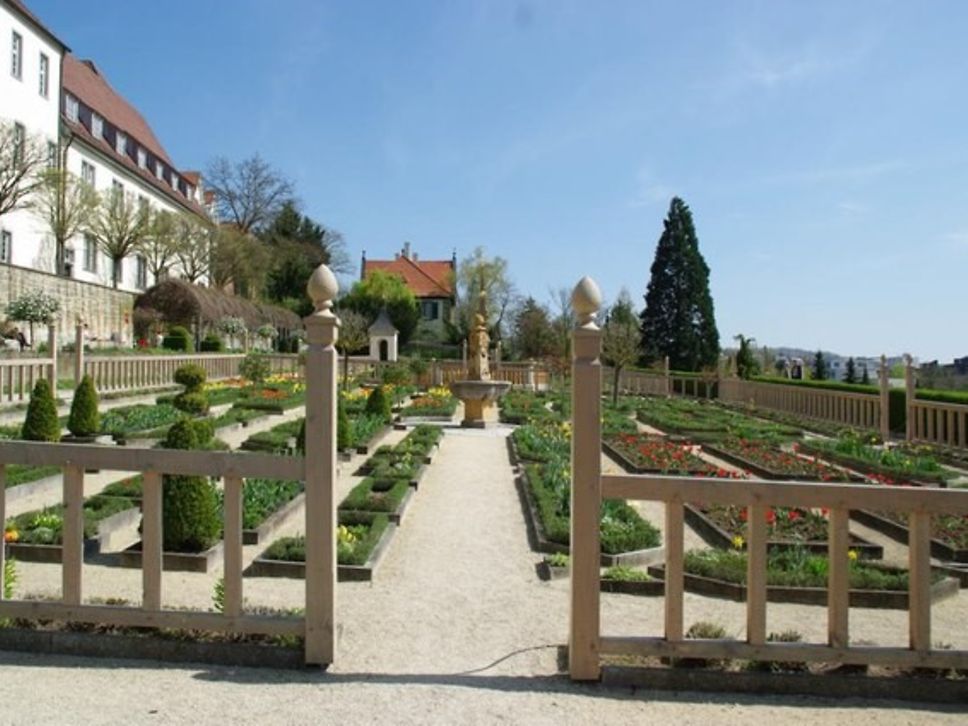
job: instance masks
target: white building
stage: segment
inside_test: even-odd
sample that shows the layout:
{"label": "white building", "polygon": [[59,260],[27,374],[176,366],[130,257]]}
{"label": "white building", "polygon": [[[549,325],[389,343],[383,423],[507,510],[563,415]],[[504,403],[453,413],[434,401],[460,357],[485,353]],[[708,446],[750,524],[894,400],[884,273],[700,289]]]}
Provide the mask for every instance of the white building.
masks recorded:
{"label": "white building", "polygon": [[[16,124],[17,132],[48,145],[51,163],[56,163],[60,121],[60,97],[62,60],[68,49],[18,0],[0,0],[0,121]],[[29,210],[18,209],[0,217],[0,262],[42,270],[42,241],[37,218]]]}

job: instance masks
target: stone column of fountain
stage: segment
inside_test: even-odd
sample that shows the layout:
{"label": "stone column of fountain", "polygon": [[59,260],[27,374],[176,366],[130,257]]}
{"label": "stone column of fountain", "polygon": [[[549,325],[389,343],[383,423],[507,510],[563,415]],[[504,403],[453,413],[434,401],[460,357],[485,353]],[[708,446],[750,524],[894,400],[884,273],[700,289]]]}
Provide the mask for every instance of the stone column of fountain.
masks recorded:
{"label": "stone column of fountain", "polygon": [[510,389],[511,383],[506,381],[492,381],[489,368],[488,349],[489,338],[487,330],[486,293],[482,289],[478,299],[478,310],[475,316],[474,326],[469,336],[468,379],[452,382],[450,386],[451,392],[464,403],[464,417],[462,427],[483,428],[490,422],[496,421],[496,401]]}

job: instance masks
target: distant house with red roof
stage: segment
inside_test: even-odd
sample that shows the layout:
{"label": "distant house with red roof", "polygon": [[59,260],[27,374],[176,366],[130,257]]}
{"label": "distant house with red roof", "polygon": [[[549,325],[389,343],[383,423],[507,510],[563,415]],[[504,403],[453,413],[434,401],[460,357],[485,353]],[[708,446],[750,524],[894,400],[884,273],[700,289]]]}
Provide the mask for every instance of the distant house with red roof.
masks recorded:
{"label": "distant house with red roof", "polygon": [[450,260],[420,260],[412,250],[409,242],[405,242],[401,252],[395,254],[393,260],[368,260],[364,251],[362,260],[360,280],[364,279],[374,271],[378,270],[401,278],[417,299],[421,315],[421,327],[442,333],[445,322],[453,322],[456,302],[456,252]]}

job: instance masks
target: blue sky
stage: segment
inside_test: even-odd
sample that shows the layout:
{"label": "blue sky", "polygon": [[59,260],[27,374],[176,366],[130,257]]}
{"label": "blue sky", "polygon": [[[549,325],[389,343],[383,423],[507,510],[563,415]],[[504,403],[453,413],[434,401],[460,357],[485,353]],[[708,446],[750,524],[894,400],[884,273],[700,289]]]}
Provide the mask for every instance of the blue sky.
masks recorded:
{"label": "blue sky", "polygon": [[305,212],[344,233],[351,259],[389,257],[406,239],[425,258],[464,257],[477,245],[508,259],[517,288],[542,300],[589,273],[612,300],[624,285],[640,303],[670,196],[680,194],[691,207],[707,262],[722,342],[741,332],[764,344],[802,346],[859,355],[910,352],[927,359],[968,355],[968,334],[962,320],[968,265],[968,56],[964,44],[968,2],[567,2],[347,2],[232,0],[151,2],[31,0],[32,8],[82,57],[93,57],[112,84],[139,108],[181,168],[199,168],[217,154],[239,159],[257,151],[296,181]]}

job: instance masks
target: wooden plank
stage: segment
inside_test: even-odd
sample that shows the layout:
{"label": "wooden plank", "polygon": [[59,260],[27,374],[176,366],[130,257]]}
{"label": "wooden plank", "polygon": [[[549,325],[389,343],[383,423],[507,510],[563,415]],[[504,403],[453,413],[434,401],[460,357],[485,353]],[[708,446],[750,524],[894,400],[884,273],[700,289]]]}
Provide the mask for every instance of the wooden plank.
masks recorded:
{"label": "wooden plank", "polygon": [[665,527],[665,544],[666,556],[664,609],[665,613],[665,638],[673,643],[683,640],[683,599],[684,579],[683,575],[684,555],[684,509],[681,498],[666,502]]}
{"label": "wooden plank", "polygon": [[59,444],[19,441],[0,441],[0,462],[9,464],[42,465],[76,465],[84,469],[97,469],[119,471],[156,471],[169,474],[202,475],[219,477],[238,476],[245,478],[303,479],[304,463],[302,458],[264,454],[233,452],[218,452],[118,447],[106,447],[72,444]]}
{"label": "wooden plank", "polygon": [[828,644],[832,647],[841,648],[848,646],[849,610],[849,511],[845,509],[835,509],[830,512],[828,542]]}
{"label": "wooden plank", "polygon": [[766,637],[767,555],[767,543],[768,535],[767,518],[768,508],[759,504],[753,504],[748,507],[747,522],[749,539],[747,543],[748,564],[747,562],[747,642],[756,645],[764,644]]}
{"label": "wooden plank", "polygon": [[686,640],[676,643],[671,643],[662,638],[625,636],[602,636],[601,641],[601,653],[609,655],[625,655],[756,660],[797,661],[880,665],[902,667],[968,668],[968,650],[936,650],[928,652],[919,652],[897,647],[856,646],[846,648],[838,648],[817,644],[791,643],[767,643],[763,645],[752,645],[742,641],[716,640]]}
{"label": "wooden plank", "polygon": [[142,565],[143,607],[148,610],[161,610],[161,596],[163,561],[162,478],[161,473],[150,471],[144,474],[143,480],[142,555]]}
{"label": "wooden plank", "polygon": [[[831,509],[880,509],[909,512],[917,510],[958,515],[968,513],[968,491],[925,487],[878,487],[866,485],[750,480],[712,480],[705,478],[651,475],[619,475],[602,475],[602,498],[662,501],[694,501],[712,504],[729,504],[744,505],[756,502],[765,506],[802,507],[821,507]],[[3,449],[0,445],[0,460],[3,460]]]}
{"label": "wooden plank", "polygon": [[243,582],[242,578],[243,560],[242,530],[243,498],[242,493],[243,481],[240,477],[225,477],[224,485],[224,614],[230,617],[237,617],[242,614],[243,591]]}
{"label": "wooden plank", "polygon": [[62,556],[62,597],[65,604],[76,605],[81,602],[81,583],[82,579],[84,526],[83,513],[83,489],[84,469],[78,466],[70,465],[64,467],[63,480],[63,501]]}
{"label": "wooden plank", "polygon": [[107,624],[122,627],[149,627],[206,630],[204,631],[256,634],[304,636],[304,619],[295,617],[255,616],[226,617],[218,613],[168,610],[150,611],[130,607],[85,605],[71,606],[49,601],[35,601],[11,600],[0,602],[0,617],[9,617]]}
{"label": "wooden plank", "polygon": [[909,639],[911,649],[920,652],[931,650],[931,590],[930,547],[931,523],[929,513],[915,511],[910,514],[909,523]]}

